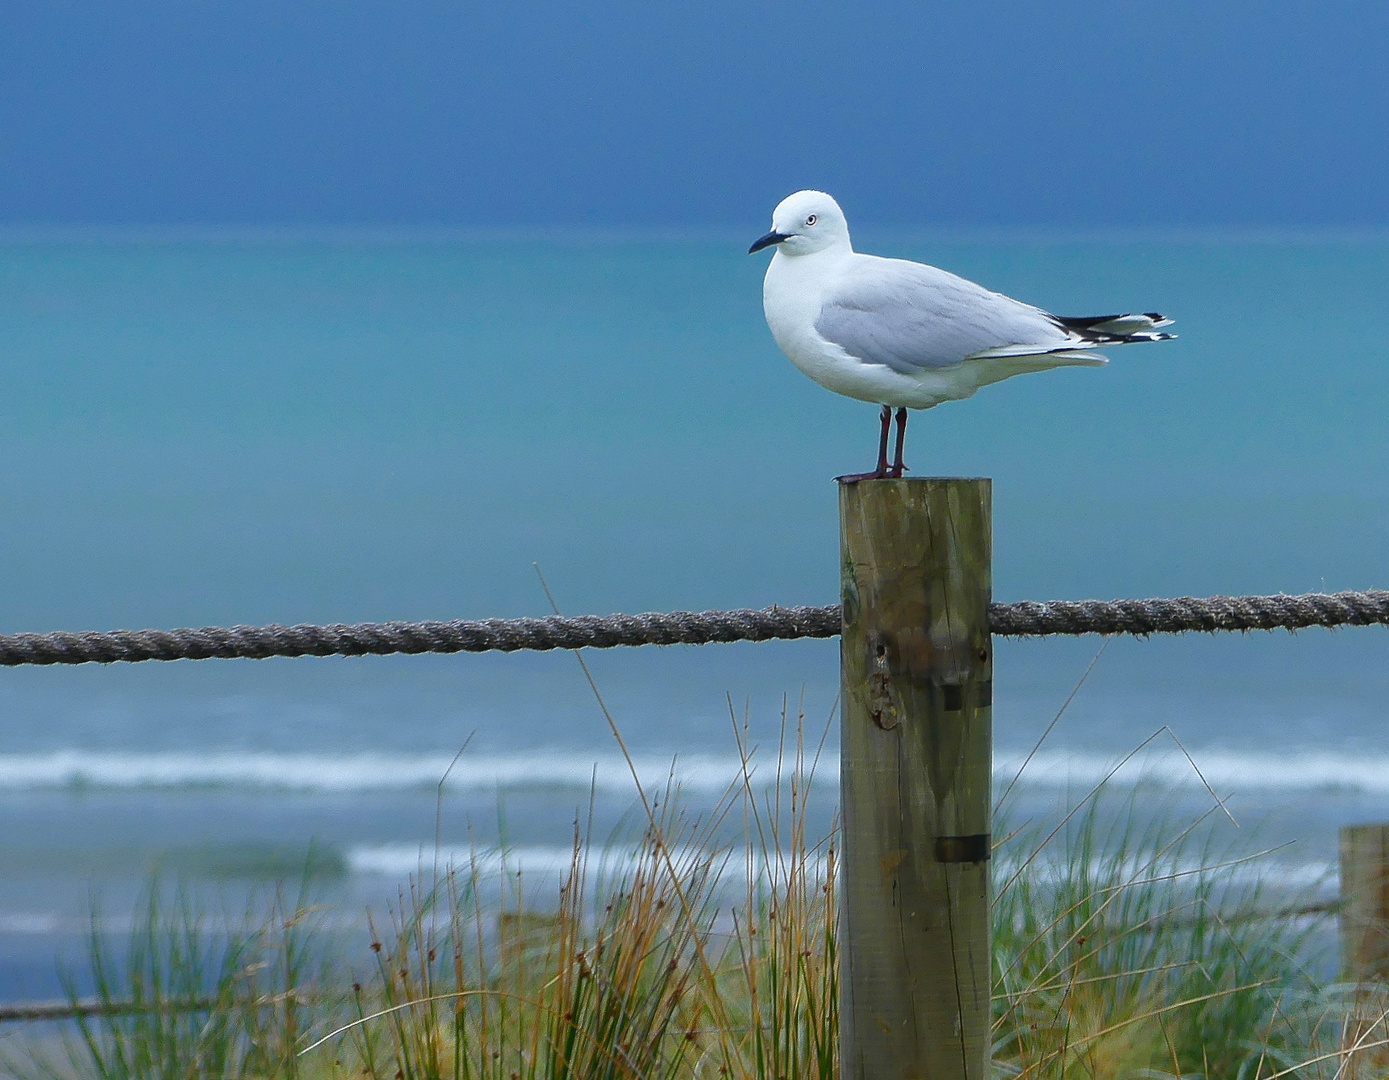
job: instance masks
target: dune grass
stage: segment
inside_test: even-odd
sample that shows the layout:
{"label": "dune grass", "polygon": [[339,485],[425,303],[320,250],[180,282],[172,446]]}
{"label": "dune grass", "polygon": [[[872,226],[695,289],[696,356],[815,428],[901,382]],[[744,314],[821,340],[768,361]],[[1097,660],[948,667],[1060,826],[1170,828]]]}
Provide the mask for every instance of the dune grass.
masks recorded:
{"label": "dune grass", "polygon": [[[165,911],[156,889],[121,958],[93,931],[89,980],[112,1013],[78,1020],[62,1039],[9,1055],[8,1069],[27,1080],[73,1076],[120,1080],[370,1077],[385,1080],[524,1080],[829,1079],[837,1074],[837,837],[807,832],[817,752],[793,716],[777,755],[759,769],[742,733],[743,778],[710,813],[685,814],[675,785],[643,794],[636,841],[599,847],[582,820],[575,823],[572,864],[557,884],[468,864],[423,869],[373,928],[357,962],[330,947],[301,896],[245,932],[204,920],[186,903]],[[1382,1013],[1311,976],[1307,950],[1317,919],[1265,916],[1271,903],[1254,858],[1235,859],[1219,848],[1209,819],[1166,824],[1101,791],[1086,797],[1061,826],[1028,825],[1007,836],[994,855],[994,1070],[999,1077],[1195,1077],[1243,1080],[1348,1076],[1344,1043],[1384,1039]]]}

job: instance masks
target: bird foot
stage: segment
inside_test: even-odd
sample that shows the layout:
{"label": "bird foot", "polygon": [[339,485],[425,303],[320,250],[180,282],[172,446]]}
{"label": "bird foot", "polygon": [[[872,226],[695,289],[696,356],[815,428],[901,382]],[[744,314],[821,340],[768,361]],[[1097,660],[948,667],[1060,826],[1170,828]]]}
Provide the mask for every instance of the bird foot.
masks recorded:
{"label": "bird foot", "polygon": [[843,484],[852,484],[862,481],[888,478],[892,478],[892,470],[885,467],[869,472],[854,474],[847,474],[835,477],[836,481]]}
{"label": "bird foot", "polygon": [[881,467],[871,472],[841,475],[834,478],[838,483],[849,484],[867,480],[884,479],[900,479],[907,470],[905,466]]}

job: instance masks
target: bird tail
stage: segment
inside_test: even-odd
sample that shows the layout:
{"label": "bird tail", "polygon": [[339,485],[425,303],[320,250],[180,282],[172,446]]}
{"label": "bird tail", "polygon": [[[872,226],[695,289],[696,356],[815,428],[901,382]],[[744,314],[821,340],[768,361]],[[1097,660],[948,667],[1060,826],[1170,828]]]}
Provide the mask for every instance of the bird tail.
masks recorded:
{"label": "bird tail", "polygon": [[1172,324],[1172,320],[1157,312],[1084,317],[1052,316],[1053,321],[1061,328],[1075,335],[1086,345],[1105,345],[1168,340],[1174,338],[1173,334],[1160,332],[1161,328]]}

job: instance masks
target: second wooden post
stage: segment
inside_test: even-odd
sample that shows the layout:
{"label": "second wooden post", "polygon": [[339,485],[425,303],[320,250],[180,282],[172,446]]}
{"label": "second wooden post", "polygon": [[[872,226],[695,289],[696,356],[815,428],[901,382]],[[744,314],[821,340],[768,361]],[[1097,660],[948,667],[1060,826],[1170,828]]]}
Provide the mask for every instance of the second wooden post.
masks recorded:
{"label": "second wooden post", "polygon": [[1353,984],[1389,984],[1389,824],[1347,825],[1340,830],[1341,922],[1341,981]]}
{"label": "second wooden post", "polygon": [[990,859],[992,650],[987,611],[991,595],[991,499],[988,479],[906,479],[862,482],[840,486],[843,615],[841,788],[844,850],[844,887],[841,917],[841,1077],[845,1080],[986,1080],[990,1042]]}
{"label": "second wooden post", "polygon": [[1343,1028],[1343,1049],[1346,1054],[1341,1074],[1349,1080],[1389,1077],[1389,1049],[1383,1042],[1389,1035],[1385,1009],[1389,1002],[1389,823],[1344,826],[1340,831],[1340,868],[1342,909],[1340,915],[1342,956],[1341,981],[1351,987],[1350,1010]]}

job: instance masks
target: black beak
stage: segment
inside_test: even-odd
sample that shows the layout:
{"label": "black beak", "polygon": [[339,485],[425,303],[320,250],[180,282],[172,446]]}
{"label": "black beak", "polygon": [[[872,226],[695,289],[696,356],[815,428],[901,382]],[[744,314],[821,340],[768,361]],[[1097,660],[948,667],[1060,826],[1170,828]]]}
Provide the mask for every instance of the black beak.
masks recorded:
{"label": "black beak", "polygon": [[753,254],[770,246],[778,244],[789,238],[790,234],[784,234],[774,231],[772,231],[761,237],[753,243],[749,249],[748,254]]}

